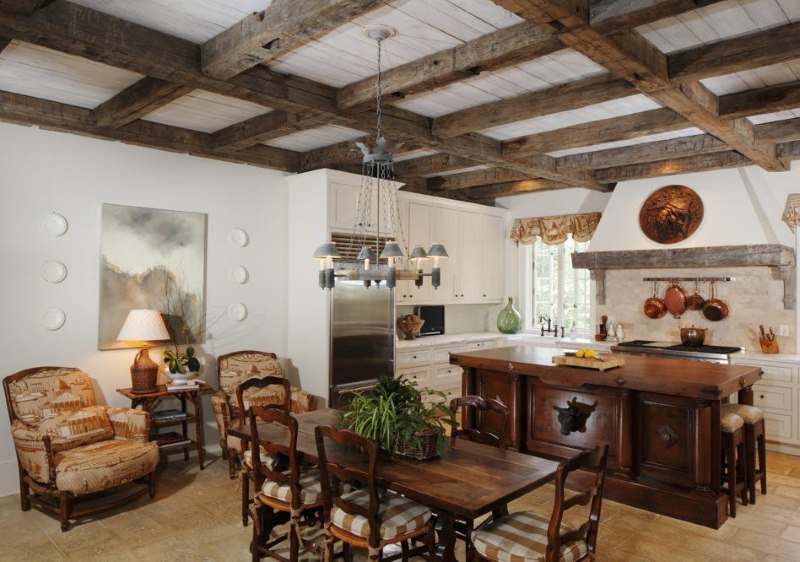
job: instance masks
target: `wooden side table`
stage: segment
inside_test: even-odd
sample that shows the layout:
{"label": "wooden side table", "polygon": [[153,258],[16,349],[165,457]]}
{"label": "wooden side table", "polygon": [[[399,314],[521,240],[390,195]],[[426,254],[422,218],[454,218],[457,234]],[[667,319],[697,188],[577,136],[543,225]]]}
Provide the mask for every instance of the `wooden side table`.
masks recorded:
{"label": "wooden side table", "polygon": [[[203,444],[202,395],[212,391],[211,386],[204,383],[182,389],[169,389],[164,385],[159,385],[157,391],[144,394],[134,394],[131,388],[117,389],[117,392],[131,400],[131,408],[141,407],[143,411],[151,412],[151,423],[150,440],[159,441],[159,434],[158,428],[168,426],[181,424],[181,431],[177,439],[163,440],[158,444],[162,453],[183,449],[185,461],[189,459],[189,451],[190,447],[196,447],[201,470],[204,469],[205,448]],[[158,412],[155,408],[161,401],[175,399],[180,402],[180,410],[176,411],[165,417],[157,416]],[[195,425],[195,439],[190,438],[188,429],[189,422]],[[191,412],[187,410],[187,402],[193,407]]]}

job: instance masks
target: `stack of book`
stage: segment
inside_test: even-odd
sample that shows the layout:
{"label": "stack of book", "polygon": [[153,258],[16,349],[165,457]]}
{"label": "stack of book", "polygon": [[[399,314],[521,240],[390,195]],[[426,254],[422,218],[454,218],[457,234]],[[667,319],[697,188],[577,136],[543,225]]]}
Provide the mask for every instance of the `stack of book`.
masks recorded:
{"label": "stack of book", "polygon": [[174,381],[166,385],[166,389],[169,391],[191,389],[198,388],[200,384],[199,381],[192,379],[182,381]]}
{"label": "stack of book", "polygon": [[160,447],[182,445],[191,443],[191,440],[183,434],[176,432],[166,432],[155,435],[154,439]]}
{"label": "stack of book", "polygon": [[188,413],[175,409],[170,409],[166,410],[160,410],[151,412],[151,418],[154,422],[177,421],[185,419],[188,417]]}

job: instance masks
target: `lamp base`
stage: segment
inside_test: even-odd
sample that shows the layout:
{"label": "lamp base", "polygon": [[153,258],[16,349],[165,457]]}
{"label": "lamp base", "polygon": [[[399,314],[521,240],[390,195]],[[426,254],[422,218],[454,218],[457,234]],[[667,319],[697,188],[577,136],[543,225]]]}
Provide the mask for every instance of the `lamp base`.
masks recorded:
{"label": "lamp base", "polygon": [[156,383],[158,374],[158,366],[149,356],[148,349],[145,347],[138,352],[130,369],[132,380],[132,385],[131,392],[134,394],[145,394],[157,392],[158,390]]}

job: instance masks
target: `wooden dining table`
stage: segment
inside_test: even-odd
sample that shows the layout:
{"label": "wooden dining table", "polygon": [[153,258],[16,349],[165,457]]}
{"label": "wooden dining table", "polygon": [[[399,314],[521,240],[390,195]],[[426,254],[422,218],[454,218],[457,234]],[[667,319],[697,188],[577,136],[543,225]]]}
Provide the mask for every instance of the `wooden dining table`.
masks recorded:
{"label": "wooden dining table", "polygon": [[[447,445],[438,457],[430,460],[417,460],[397,455],[381,454],[378,462],[377,473],[381,486],[426,505],[436,513],[439,538],[436,550],[437,560],[455,561],[454,547],[456,539],[454,523],[456,519],[475,519],[487,513],[498,515],[505,514],[507,503],[554,479],[558,465],[556,461],[477,443],[459,438],[454,446]],[[298,431],[297,449],[309,463],[319,462],[313,428],[319,425],[337,425],[339,410],[323,409],[297,415]],[[289,433],[277,424],[259,425],[259,439],[285,444]],[[241,425],[228,429],[229,433],[249,443],[251,436],[249,424],[245,419]],[[366,456],[348,454],[346,460],[348,465],[363,463],[366,469]],[[342,462],[334,450],[328,453],[329,461]]]}

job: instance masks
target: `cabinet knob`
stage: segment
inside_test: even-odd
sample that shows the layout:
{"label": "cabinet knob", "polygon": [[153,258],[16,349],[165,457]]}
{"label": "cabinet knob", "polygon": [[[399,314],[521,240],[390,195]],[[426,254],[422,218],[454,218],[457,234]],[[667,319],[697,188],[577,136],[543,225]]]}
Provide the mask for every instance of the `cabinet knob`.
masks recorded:
{"label": "cabinet knob", "polygon": [[761,397],[759,398],[764,399],[765,398],[763,394],[759,396]]}
{"label": "cabinet knob", "polygon": [[411,357],[414,359],[415,359],[418,357],[415,355]]}
{"label": "cabinet knob", "polygon": [[481,295],[485,298],[486,296],[486,294]]}

